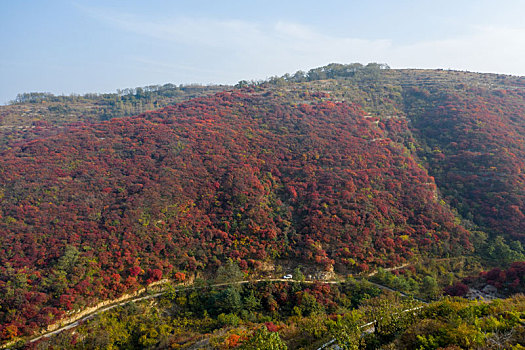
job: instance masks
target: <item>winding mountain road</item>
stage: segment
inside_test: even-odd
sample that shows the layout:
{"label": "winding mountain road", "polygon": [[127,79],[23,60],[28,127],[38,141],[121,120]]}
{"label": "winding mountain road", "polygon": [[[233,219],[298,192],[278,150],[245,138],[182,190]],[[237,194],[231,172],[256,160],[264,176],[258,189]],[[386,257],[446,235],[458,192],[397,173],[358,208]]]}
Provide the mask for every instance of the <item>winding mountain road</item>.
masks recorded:
{"label": "winding mountain road", "polygon": [[[31,339],[27,342],[32,343],[44,338],[47,338],[73,328],[85,321],[93,318],[97,315],[105,312],[117,307],[125,305],[134,302],[138,302],[158,297],[166,294],[169,290],[165,290],[157,293],[143,296],[138,296],[106,306],[96,310],[91,313],[69,323],[55,330],[46,333]],[[309,280],[301,281],[290,279],[277,278],[273,279],[266,279],[246,280],[213,284],[204,286],[191,286],[176,288],[172,291],[177,291],[199,289],[214,287],[228,286],[231,285],[238,285],[250,283],[273,282],[309,283],[310,284],[318,283],[329,284],[335,284],[343,282],[345,281],[343,279],[339,280],[325,281]]]}
{"label": "winding mountain road", "polygon": [[[28,340],[27,343],[33,343],[44,338],[47,338],[65,331],[76,327],[83,322],[93,318],[97,315],[118,307],[134,302],[138,302],[158,297],[165,294],[170,290],[165,290],[152,294],[135,296],[128,299],[119,301],[112,304],[103,306],[86,315],[81,316],[77,319],[73,319],[68,323],[55,330],[44,333]],[[177,291],[218,287],[232,285],[237,285],[250,283],[271,282],[307,283],[308,284],[320,283],[327,284],[337,284],[345,281],[345,279],[339,279],[323,281],[317,280],[310,280],[300,281],[292,279],[276,278],[264,279],[246,280],[230,282],[219,283],[202,286],[187,286],[175,288],[173,291]],[[407,295],[383,285],[368,281],[373,285],[383,290],[400,293],[403,297],[407,297]],[[403,265],[385,270],[389,271],[404,268],[410,264],[403,264]],[[14,344],[12,343],[8,343],[0,347],[0,349],[7,349]],[[373,276],[375,271],[366,276]],[[329,345],[328,343],[319,349],[321,349]],[[170,283],[167,280],[164,284]],[[364,325],[361,327],[365,327],[369,325]],[[334,339],[330,344],[335,341]]]}

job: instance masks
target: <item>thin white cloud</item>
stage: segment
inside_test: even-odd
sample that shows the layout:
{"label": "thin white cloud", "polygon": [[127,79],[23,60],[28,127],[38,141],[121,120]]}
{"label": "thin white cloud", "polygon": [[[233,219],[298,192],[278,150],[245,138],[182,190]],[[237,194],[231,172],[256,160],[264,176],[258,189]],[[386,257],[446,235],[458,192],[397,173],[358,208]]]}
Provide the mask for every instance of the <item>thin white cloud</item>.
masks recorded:
{"label": "thin white cloud", "polygon": [[525,75],[525,28],[516,28],[487,26],[474,28],[469,34],[443,40],[427,41],[421,42],[411,45],[395,47],[388,53],[393,66],[434,67],[449,68],[485,72],[500,72],[519,75]]}
{"label": "thin white cloud", "polygon": [[[324,34],[312,27],[297,23],[282,21],[270,23],[256,23],[240,20],[223,20],[181,17],[177,17],[167,20],[150,20],[137,15],[116,13],[94,9],[82,9],[91,15],[122,30],[150,38],[167,47],[172,47],[178,44],[193,48],[195,52],[205,52],[211,61],[222,55],[222,59],[236,69],[235,76],[241,74],[245,78],[259,78],[322,65],[332,62],[348,63],[353,62],[385,62],[394,67],[435,68],[447,68],[489,72],[488,71],[525,75],[525,28],[494,27],[481,27],[473,28],[467,33],[444,39],[423,41],[408,45],[396,45],[390,39],[370,40],[347,36],[333,36]],[[199,69],[196,62],[189,65],[195,69]],[[157,66],[163,65],[156,58]],[[164,62],[170,65],[175,62]],[[174,63],[180,67],[179,61]]]}

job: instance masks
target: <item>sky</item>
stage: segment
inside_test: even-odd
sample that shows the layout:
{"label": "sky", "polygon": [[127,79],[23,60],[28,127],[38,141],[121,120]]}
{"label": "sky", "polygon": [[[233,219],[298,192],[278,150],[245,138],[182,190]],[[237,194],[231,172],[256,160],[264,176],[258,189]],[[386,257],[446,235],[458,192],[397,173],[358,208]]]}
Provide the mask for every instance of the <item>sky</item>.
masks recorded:
{"label": "sky", "polygon": [[53,0],[0,0],[0,103],[6,103],[22,92],[50,92],[56,94],[99,92],[114,92],[118,89],[168,83],[234,84],[241,80],[258,80],[335,63],[386,63],[393,68],[437,68],[499,73],[525,76],[525,1],[494,0],[432,0],[367,0],[300,0],[205,0],[139,1],[81,0],[75,1]]}

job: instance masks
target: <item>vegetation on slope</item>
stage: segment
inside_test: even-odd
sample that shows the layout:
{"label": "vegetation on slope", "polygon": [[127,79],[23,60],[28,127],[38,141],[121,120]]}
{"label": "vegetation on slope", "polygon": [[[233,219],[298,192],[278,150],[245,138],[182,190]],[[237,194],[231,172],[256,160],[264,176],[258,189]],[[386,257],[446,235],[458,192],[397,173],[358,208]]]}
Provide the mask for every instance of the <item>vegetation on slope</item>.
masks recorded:
{"label": "vegetation on slope", "polygon": [[413,113],[412,120],[413,129],[423,145],[420,154],[427,159],[429,171],[434,177],[447,202],[454,206],[463,217],[494,234],[505,235],[512,240],[525,240],[525,216],[523,212],[525,205],[525,125],[524,121],[525,103],[525,91],[499,90],[494,91],[468,88],[463,90],[438,94],[422,90],[409,92],[410,98],[406,99],[409,113]]}
{"label": "vegetation on slope", "polygon": [[37,349],[83,349],[87,348],[152,349],[166,348],[183,349],[317,349],[326,344],[336,345],[344,349],[515,349],[519,349],[525,338],[525,300],[523,296],[488,303],[458,299],[446,299],[425,305],[389,294],[383,295],[368,284],[349,281],[340,285],[306,284],[284,282],[256,284],[175,292],[155,302],[132,304],[101,315],[71,331],[64,332],[53,338],[42,340],[29,347]]}
{"label": "vegetation on slope", "polygon": [[221,86],[181,85],[165,84],[132,89],[119,90],[115,93],[62,96],[58,96],[48,93],[27,93],[19,94],[16,99],[7,106],[0,106],[0,149],[7,148],[14,144],[48,136],[65,131],[65,126],[83,122],[96,122],[118,117],[125,117],[139,114],[149,110],[153,110],[194,98],[213,94],[229,88],[229,86]]}
{"label": "vegetation on slope", "polygon": [[[410,149],[416,151],[422,163],[434,178],[445,202],[454,208],[467,225],[489,234],[485,239],[496,241],[500,235],[517,255],[524,252],[517,244],[525,242],[525,215],[523,211],[525,207],[525,77],[438,70],[390,70],[387,65],[370,64],[363,66],[359,64],[331,64],[305,72],[273,78],[261,85],[305,93],[328,92],[333,99],[358,103],[368,112],[382,120],[387,120],[393,116],[408,118],[411,135],[404,134],[404,144]],[[491,254],[484,254],[487,259]]]}
{"label": "vegetation on slope", "polygon": [[[524,139],[525,78],[446,71],[389,70],[386,65],[328,65],[254,85],[241,81],[239,90],[225,92],[132,117],[100,121],[174,103],[193,94],[205,94],[220,86],[196,90],[167,86],[99,96],[65,97],[29,94],[1,111],[0,204],[0,313],[0,334],[4,340],[33,332],[67,313],[179,272],[202,276],[232,258],[247,272],[258,275],[274,264],[294,267],[300,262],[316,270],[345,274],[364,272],[375,266],[396,266],[424,255],[449,259],[471,253],[472,246],[484,264],[501,267],[524,258]],[[384,274],[377,276],[411,289],[410,278],[422,282],[425,268],[421,265],[403,281]],[[435,274],[437,283],[450,284],[463,273],[444,271]]]}
{"label": "vegetation on slope", "polygon": [[352,272],[367,271],[370,265],[398,266],[423,250],[433,255],[458,254],[469,248],[466,230],[456,223],[453,214],[439,202],[433,180],[404,147],[390,138],[407,130],[405,120],[393,118],[384,122],[368,117],[357,105],[330,102],[323,93],[311,97],[310,102],[297,104],[269,90],[222,93],[130,118],[119,118],[96,124],[85,124],[58,135],[20,145],[2,153],[0,161],[1,214],[0,261],[0,285],[3,295],[0,319],[3,326],[14,325],[24,333],[29,333],[59,317],[63,312],[137,288],[138,283],[149,283],[182,270],[192,273],[216,268],[228,258],[235,259],[244,270],[256,271],[276,259],[300,260],[327,271]]}

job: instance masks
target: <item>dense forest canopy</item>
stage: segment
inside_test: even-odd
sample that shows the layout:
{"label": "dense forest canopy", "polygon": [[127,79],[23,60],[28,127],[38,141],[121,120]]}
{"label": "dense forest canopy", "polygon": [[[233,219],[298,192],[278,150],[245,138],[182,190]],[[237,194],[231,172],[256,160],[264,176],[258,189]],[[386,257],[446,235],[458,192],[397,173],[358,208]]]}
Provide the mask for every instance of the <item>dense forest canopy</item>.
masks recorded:
{"label": "dense forest canopy", "polygon": [[[21,94],[14,104],[0,108],[0,303],[0,333],[5,340],[32,333],[70,312],[159,280],[183,275],[204,276],[232,260],[248,275],[264,274],[268,266],[295,266],[300,263],[328,276],[365,273],[380,267],[393,267],[418,261],[422,256],[436,258],[475,257],[488,267],[506,268],[515,261],[524,260],[525,226],[524,206],[525,194],[525,78],[451,71],[395,70],[383,64],[336,64],[258,82],[240,82],[237,88],[162,85],[121,91],[115,94],[60,97],[42,93]],[[520,280],[524,269],[512,273]]]}

